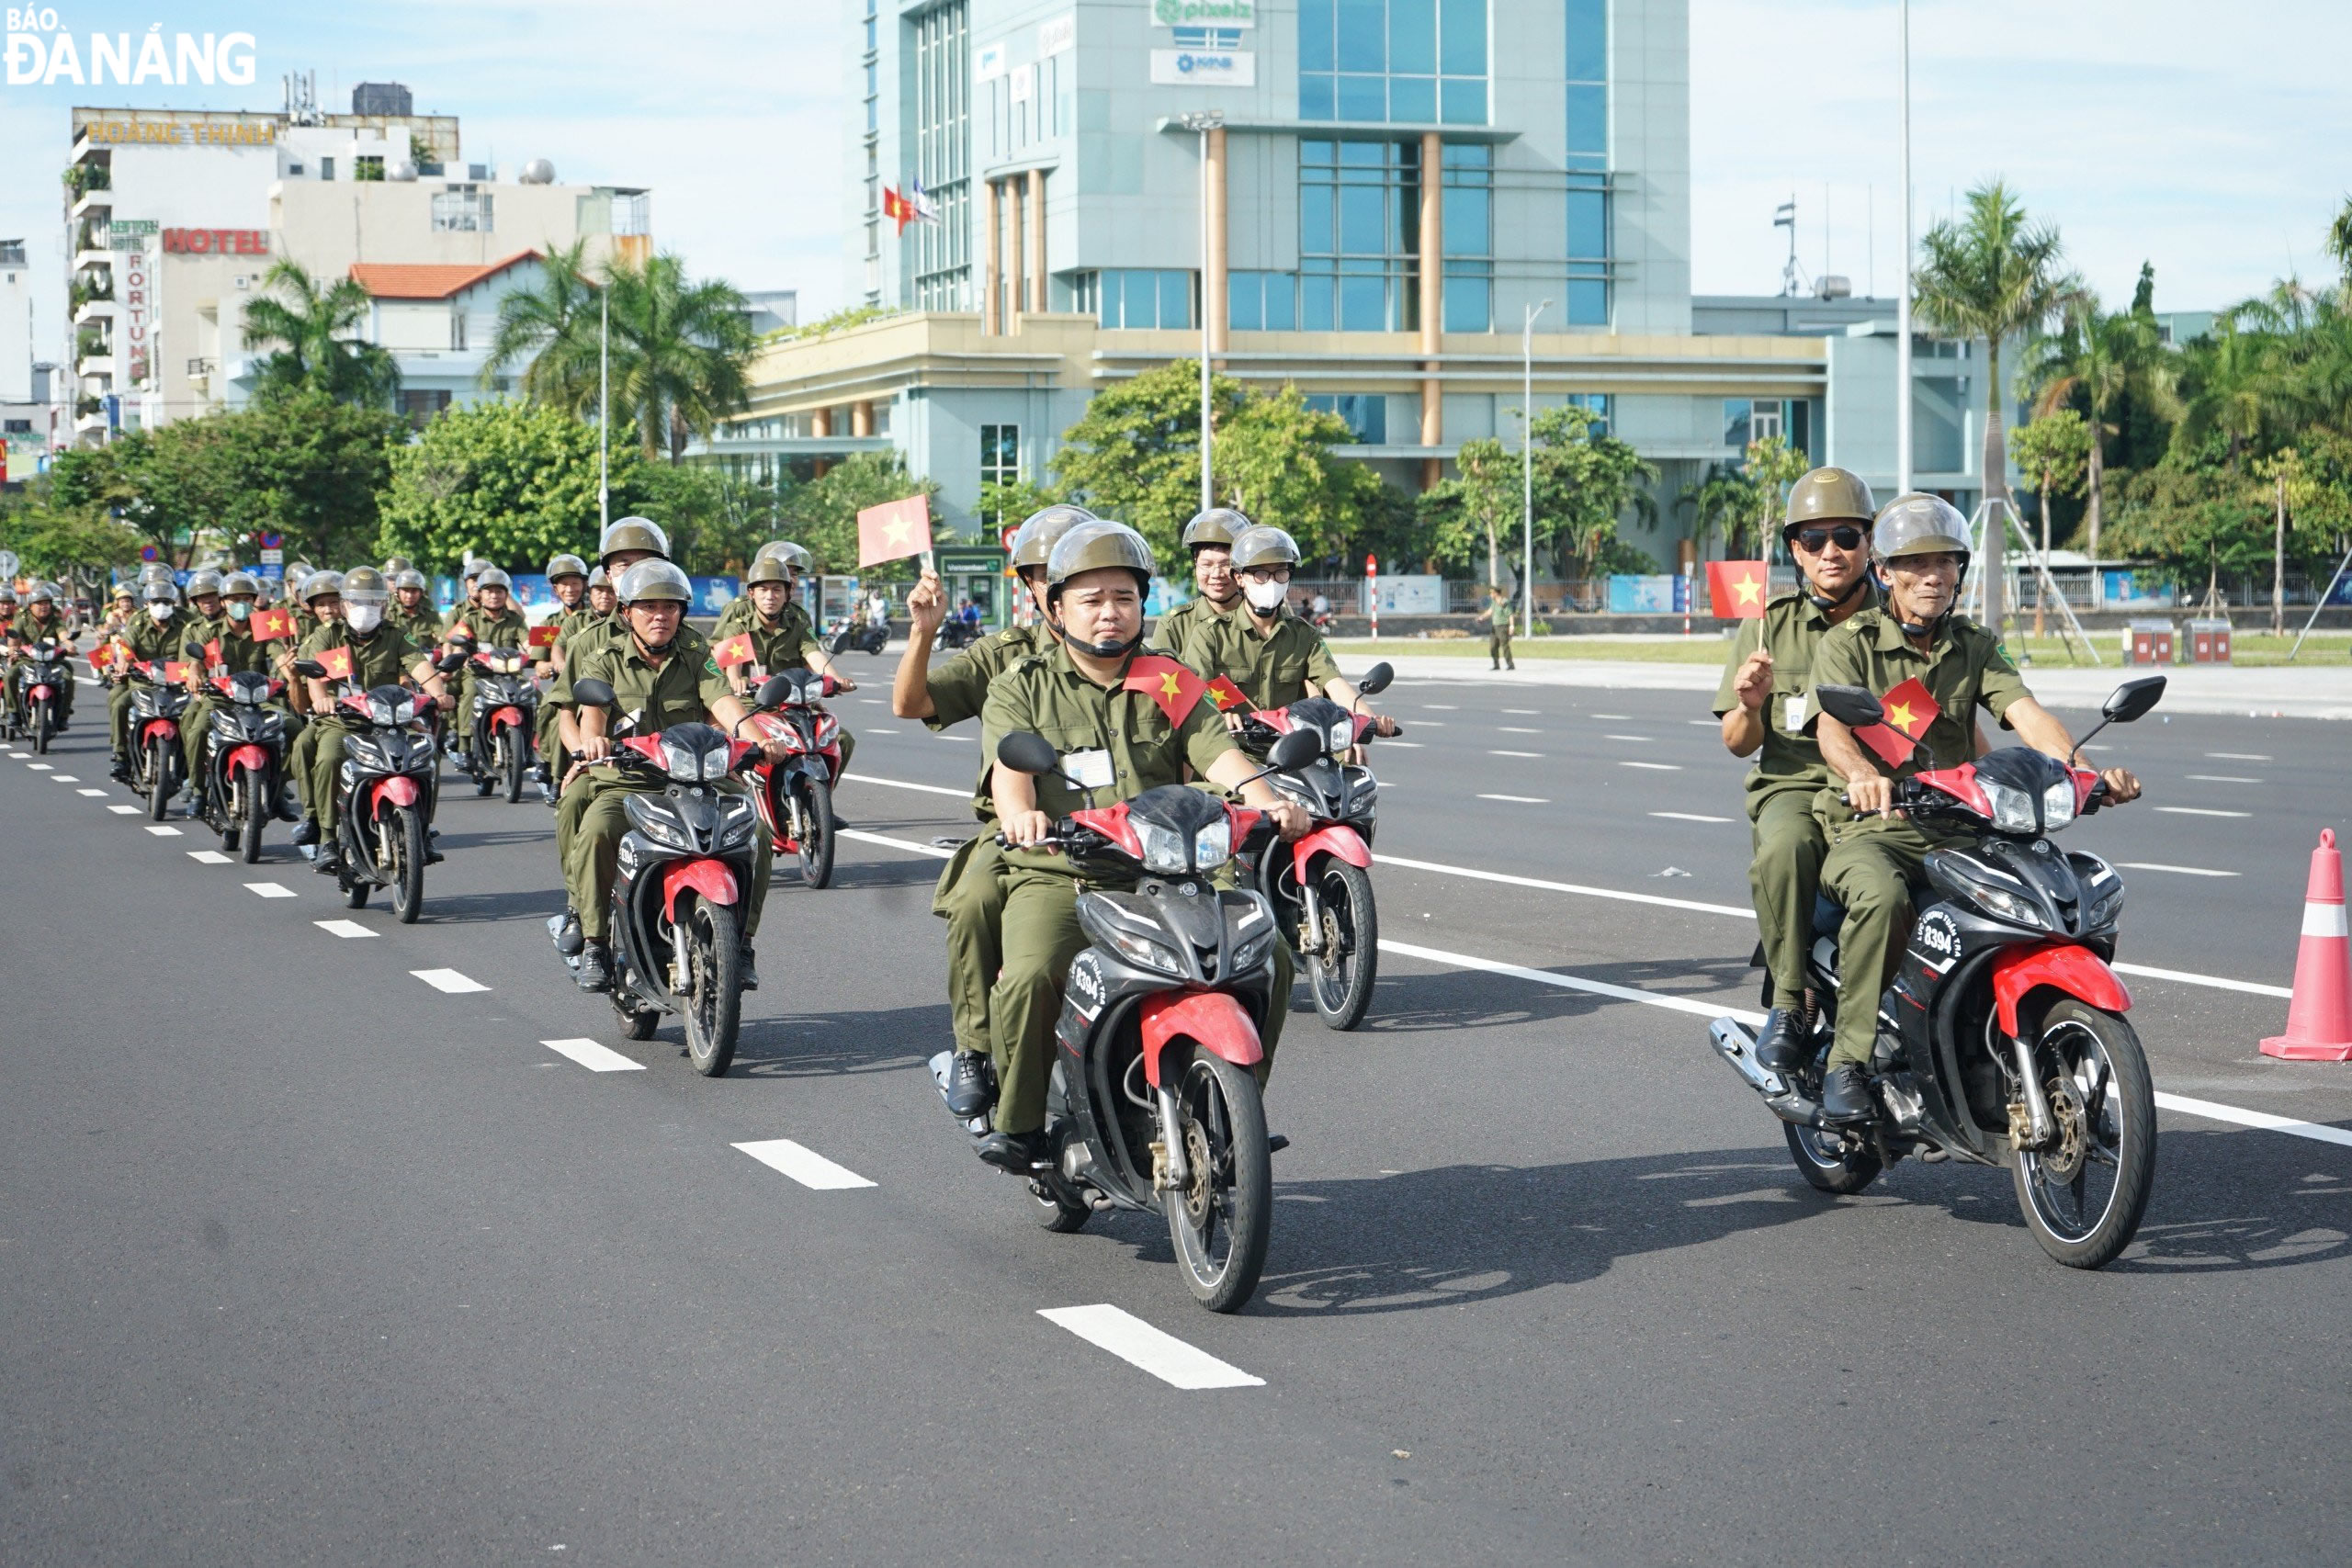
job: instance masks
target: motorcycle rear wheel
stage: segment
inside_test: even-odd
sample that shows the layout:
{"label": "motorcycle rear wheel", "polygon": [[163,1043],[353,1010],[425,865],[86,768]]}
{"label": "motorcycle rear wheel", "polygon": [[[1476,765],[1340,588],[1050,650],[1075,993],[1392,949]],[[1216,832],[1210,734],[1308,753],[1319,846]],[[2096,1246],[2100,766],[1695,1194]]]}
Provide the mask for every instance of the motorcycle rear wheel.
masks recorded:
{"label": "motorcycle rear wheel", "polygon": [[696,1071],[708,1077],[725,1075],[737,1047],[741,1009],[740,949],[735,909],[697,897],[682,928],[682,937],[691,944],[687,956],[689,993],[681,999],[689,1056]]}
{"label": "motorcycle rear wheel", "polygon": [[1359,1027],[1372,1001],[1377,970],[1377,913],[1367,872],[1338,857],[1326,855],[1315,872],[1325,929],[1317,951],[1306,958],[1307,974],[1317,1013],[1328,1027],[1342,1032]]}
{"label": "motorcycle rear wheel", "polygon": [[1238,1311],[1252,1295],[1264,1267],[1271,1228],[1271,1161],[1261,1100],[1255,1076],[1195,1044],[1175,1085],[1181,1135],[1184,1140],[1191,1180],[1162,1196],[1176,1259],[1195,1299],[1213,1312]]}
{"label": "motorcycle rear wheel", "polygon": [[355,910],[366,907],[373,885],[366,880],[355,877],[349,872],[345,872],[342,888],[346,907]]}
{"label": "motorcycle rear wheel", "polygon": [[835,855],[835,829],[830,786],[819,779],[805,777],[796,780],[793,786],[802,796],[804,829],[797,845],[804,884],[813,889],[822,889],[829,886]]}
{"label": "motorcycle rear wheel", "polygon": [[421,813],[413,807],[400,807],[390,830],[394,833],[395,880],[393,884],[393,909],[400,923],[414,923],[421,914],[426,854],[424,820]]}
{"label": "motorcycle rear wheel", "polygon": [[2061,1132],[2058,1149],[2017,1151],[2012,1166],[2013,1181],[2022,1214],[2044,1251],[2060,1263],[2077,1269],[2100,1269],[2128,1247],[2143,1215],[2153,1185],[2157,1139],[2153,1087],[2143,1049],[2128,1021],[2070,998],[2054,1004],[2044,1017],[2034,1055]]}
{"label": "motorcycle rear wheel", "polygon": [[248,773],[242,787],[244,802],[243,825],[242,836],[242,853],[245,863],[257,863],[260,858],[264,826],[273,815],[267,791],[259,776]]}
{"label": "motorcycle rear wheel", "polygon": [[1850,1195],[1863,1190],[1883,1172],[1881,1157],[1849,1139],[1840,1152],[1833,1152],[1828,1141],[1831,1135],[1816,1130],[1784,1122],[1782,1127],[1794,1162],[1808,1182],[1818,1190],[1834,1195]]}
{"label": "motorcycle rear wheel", "polygon": [[509,731],[501,741],[505,799],[509,805],[519,803],[529,765],[528,749],[520,737],[520,731]]}
{"label": "motorcycle rear wheel", "polygon": [[152,821],[160,822],[164,819],[169,803],[170,751],[168,742],[160,737],[150,743],[150,768],[148,801],[148,814]]}
{"label": "motorcycle rear wheel", "polygon": [[629,998],[626,980],[616,972],[613,976],[609,993],[613,1007],[625,1037],[637,1043],[652,1039],[658,1029],[662,1015],[657,1010],[636,1007]]}

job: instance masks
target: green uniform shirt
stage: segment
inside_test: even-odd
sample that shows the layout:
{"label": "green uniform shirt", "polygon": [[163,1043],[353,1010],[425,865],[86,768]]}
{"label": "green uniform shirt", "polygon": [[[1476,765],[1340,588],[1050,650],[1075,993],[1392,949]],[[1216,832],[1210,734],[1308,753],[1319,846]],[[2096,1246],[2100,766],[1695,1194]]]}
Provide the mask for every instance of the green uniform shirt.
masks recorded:
{"label": "green uniform shirt", "polygon": [[1498,598],[1491,602],[1485,616],[1496,631],[1507,633],[1512,629],[1514,614],[1509,601]]}
{"label": "green uniform shirt", "polygon": [[[337,621],[312,634],[303,644],[299,657],[315,660],[333,649],[350,649],[353,680],[362,692],[382,685],[401,683],[424,655],[402,633],[386,623],[363,639],[355,635],[346,624]],[[340,682],[329,680],[331,689]]]}
{"label": "green uniform shirt", "polygon": [[565,701],[570,701],[571,680],[594,678],[611,683],[616,694],[610,733],[639,737],[652,735],[673,726],[703,720],[708,709],[729,694],[727,682],[710,655],[709,643],[698,633],[682,625],[667,654],[658,664],[645,657],[632,637],[583,649],[558,681]]}
{"label": "green uniform shirt", "polygon": [[440,640],[442,622],[427,600],[421,599],[414,611],[403,609],[396,595],[387,609],[385,622],[401,631],[413,644],[422,649],[430,647]]}
{"label": "green uniform shirt", "polygon": [[[143,613],[129,625],[122,636],[138,660],[151,662],[176,658],[181,640],[192,617],[179,610],[166,622],[159,626],[151,615]],[[161,680],[161,671],[156,671],[156,679]]]}
{"label": "green uniform shirt", "polygon": [[469,606],[454,612],[444,630],[452,632],[461,621],[470,632],[478,648],[517,649],[525,646],[529,627],[526,618],[511,605],[495,615],[479,607]]}
{"label": "green uniform shirt", "polygon": [[1193,640],[1204,635],[1211,626],[1228,622],[1243,602],[1238,595],[1222,612],[1205,595],[1197,595],[1162,615],[1148,639],[1156,648],[1165,649],[1183,662],[1193,663],[1190,656]]}
{"label": "green uniform shirt", "polygon": [[267,646],[253,639],[248,629],[250,622],[240,624],[224,616],[220,622],[198,622],[182,637],[181,657],[200,667],[201,673],[209,678],[213,672],[204,652],[207,642],[218,640],[220,653],[220,662],[226,673],[268,672],[271,663]]}
{"label": "green uniform shirt", "polygon": [[1861,686],[1881,696],[1909,679],[1917,678],[1941,710],[1923,736],[1926,754],[1894,770],[1898,779],[1928,768],[1951,768],[1972,759],[1973,752],[1973,709],[1980,704],[1999,719],[2014,703],[2030,694],[1991,633],[1954,613],[1944,616],[1928,649],[1920,651],[1883,607],[1860,611],[1825,637],[1814,659],[1812,673],[1815,685],[1841,684]]}
{"label": "green uniform shirt", "polygon": [[777,624],[772,626],[753,610],[735,630],[724,633],[714,641],[736,635],[748,635],[753,647],[752,676],[754,682],[787,670],[809,668],[808,654],[823,652],[806,614],[796,602],[786,603]]}
{"label": "green uniform shirt", "polygon": [[1011,628],[987,637],[927,672],[926,686],[934,712],[922,722],[937,732],[982,714],[991,684],[1001,672],[1027,657],[1051,655],[1058,646],[1058,637],[1042,622],[1029,626]]}
{"label": "green uniform shirt", "polygon": [[[1199,776],[1235,747],[1214,704],[1203,696],[1182,720],[1172,722],[1149,694],[1120,686],[1106,690],[1075,669],[1065,647],[1021,660],[990,684],[982,716],[984,755],[992,759],[1004,735],[1035,732],[1063,754],[1091,750],[1108,751],[1113,773],[1110,785],[1094,793],[1096,806],[1131,798],[1150,789],[1187,782],[1187,768]],[[1035,780],[1039,808],[1051,816],[1064,816],[1091,805],[1086,794],[1056,778]],[[1066,859],[1045,852],[1014,850],[1006,853],[1012,863],[1068,873]],[[1120,666],[1123,674],[1136,654]]]}
{"label": "green uniform shirt", "polygon": [[[1761,712],[1766,732],[1754,766],[1746,777],[1747,806],[1752,819],[1770,795],[1795,789],[1811,794],[1836,782],[1822,755],[1812,722],[1815,712],[1811,694],[1815,683],[1814,666],[1824,639],[1835,629],[1805,592],[1796,591],[1771,598],[1762,615],[1739,622],[1713,709],[1719,719],[1740,705],[1734,686],[1738,670],[1759,647],[1772,655],[1772,687]],[[1875,585],[1865,584],[1863,604],[1853,613],[1857,617],[1877,607],[1880,596]]]}
{"label": "green uniform shirt", "polygon": [[1227,675],[1257,709],[1281,708],[1307,695],[1307,682],[1312,682],[1319,694],[1326,683],[1341,676],[1321,633],[1284,606],[1269,635],[1260,636],[1254,619],[1244,612],[1215,619],[1197,630],[1182,660],[1207,678]]}
{"label": "green uniform shirt", "polygon": [[[717,620],[712,636],[714,641],[723,640],[738,632],[749,629],[750,624],[757,618],[756,608],[747,592],[738,595],[723,607]],[[796,597],[787,602],[791,607],[797,608],[797,602]]]}

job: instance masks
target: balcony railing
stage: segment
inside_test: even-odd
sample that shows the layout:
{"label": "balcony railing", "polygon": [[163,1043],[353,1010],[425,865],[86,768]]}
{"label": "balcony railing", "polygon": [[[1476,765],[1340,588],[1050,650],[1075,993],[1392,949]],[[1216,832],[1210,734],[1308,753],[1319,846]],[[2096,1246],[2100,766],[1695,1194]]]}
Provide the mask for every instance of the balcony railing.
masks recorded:
{"label": "balcony railing", "polygon": [[187,361],[187,375],[191,378],[209,378],[217,371],[217,362],[212,357],[192,357]]}

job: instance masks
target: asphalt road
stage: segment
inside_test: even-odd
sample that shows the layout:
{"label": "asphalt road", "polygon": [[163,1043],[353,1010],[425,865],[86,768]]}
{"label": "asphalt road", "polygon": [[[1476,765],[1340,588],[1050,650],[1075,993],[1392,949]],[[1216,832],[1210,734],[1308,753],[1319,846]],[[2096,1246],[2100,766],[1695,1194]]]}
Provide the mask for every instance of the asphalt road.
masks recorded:
{"label": "asphalt road", "polygon": [[[0,757],[0,1557],[10,1562],[910,1562],[990,1551],[1100,1561],[1763,1562],[1861,1554],[1884,1562],[2341,1562],[2351,1536],[2342,1323],[2352,1283],[2352,1147],[2166,1111],[2155,1201],[2133,1251],[2096,1276],[2050,1264],[2021,1226],[2003,1172],[1904,1164],[1859,1199],[1824,1201],[1801,1183],[1771,1120],[1712,1055],[1691,1013],[1463,965],[1494,961],[1703,1006],[1753,1006],[1736,773],[1686,696],[1443,686],[1391,693],[1410,744],[1381,748],[1383,934],[1438,958],[1387,957],[1371,1024],[1342,1038],[1295,1014],[1272,1091],[1279,1200],[1267,1283],[1240,1315],[1201,1313],[1173,1274],[1164,1226],[1137,1216],[1051,1236],[949,1124],[921,1065],[946,1038],[929,840],[956,831],[979,747],[842,700],[861,743],[836,887],[775,889],[739,1067],[718,1081],[691,1072],[673,1028],[636,1045],[564,977],[540,920],[560,904],[545,808],[447,796],[424,923],[345,908],[275,832],[263,867],[199,863],[209,835],[152,833],[84,726],[46,760]],[[2129,871],[2126,960],[2274,988],[2290,980],[2308,849],[2343,801],[2340,732],[2315,722],[2156,718],[2105,738],[2165,803],[2246,817],[2115,812],[2070,831],[2112,859],[2237,874]],[[2286,1004],[2262,992],[2133,976],[2158,1089],[2322,1123],[2352,1122],[2351,1069],[2278,1065],[2255,1054]],[[1040,1314],[1113,1306],[1256,1382],[1180,1390]],[[810,1188],[734,1146],[783,1139],[873,1185]],[[543,1041],[594,1040],[633,1069],[594,1072]],[[414,975],[438,969],[487,989],[447,993]]]}

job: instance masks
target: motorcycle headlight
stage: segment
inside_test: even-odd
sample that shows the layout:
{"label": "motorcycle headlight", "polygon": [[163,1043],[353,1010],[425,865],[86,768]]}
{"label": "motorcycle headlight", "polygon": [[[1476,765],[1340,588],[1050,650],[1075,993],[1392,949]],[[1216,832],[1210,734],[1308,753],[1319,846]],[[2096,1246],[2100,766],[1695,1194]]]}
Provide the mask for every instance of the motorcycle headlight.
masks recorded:
{"label": "motorcycle headlight", "polygon": [[1182,976],[1183,964],[1170,948],[1135,932],[1106,925],[1101,933],[1114,950],[1132,964],[1171,976]]}
{"label": "motorcycle headlight", "polygon": [[1202,829],[1195,834],[1193,849],[1194,869],[1203,872],[1213,870],[1226,863],[1231,855],[1230,818],[1225,818]]}
{"label": "motorcycle headlight", "polygon": [[2041,807],[2042,824],[2045,831],[2056,831],[2067,826],[2074,820],[2075,813],[2075,793],[2072,777],[2062,777],[2043,793]]}
{"label": "motorcycle headlight", "polygon": [[701,777],[707,782],[726,777],[731,758],[730,748],[721,746],[706,751],[701,759]]}
{"label": "motorcycle headlight", "polygon": [[703,776],[701,754],[690,748],[673,744],[665,740],[662,744],[665,766],[671,778],[681,783],[698,783]]}
{"label": "motorcycle headlight", "polygon": [[2074,857],[2087,896],[2083,928],[2086,931],[2102,929],[2116,919],[2124,902],[2125,887],[2122,880],[2110,865],[2095,856],[2077,855]]}
{"label": "motorcycle headlight", "polygon": [[1352,719],[1342,719],[1329,726],[1329,747],[1333,752],[1344,751],[1353,744],[1354,726]]}
{"label": "motorcycle headlight", "polygon": [[756,814],[748,800],[733,799],[724,806],[716,847],[718,852],[723,853],[739,847],[750,838],[757,824]]}
{"label": "motorcycle headlight", "polygon": [[2033,796],[2014,786],[1984,778],[1980,775],[1978,781],[1993,808],[1994,824],[1999,831],[2030,835],[2038,830],[2038,821]]}
{"label": "motorcycle headlight", "polygon": [[1148,869],[1170,874],[1182,874],[1190,869],[1186,853],[1187,846],[1182,836],[1171,829],[1131,816],[1129,824],[1136,829],[1143,852],[1143,862]]}

